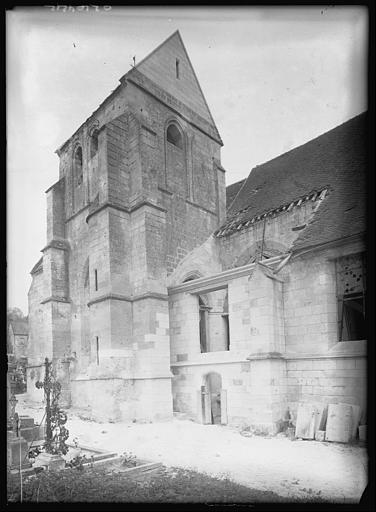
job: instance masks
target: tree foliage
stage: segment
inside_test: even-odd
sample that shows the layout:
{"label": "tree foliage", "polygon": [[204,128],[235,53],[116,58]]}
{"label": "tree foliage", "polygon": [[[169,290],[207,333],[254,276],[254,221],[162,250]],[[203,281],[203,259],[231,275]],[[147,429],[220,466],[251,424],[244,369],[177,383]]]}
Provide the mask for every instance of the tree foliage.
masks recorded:
{"label": "tree foliage", "polygon": [[24,315],[23,311],[20,308],[16,307],[8,307],[7,310],[7,318],[8,324],[10,321],[17,320],[22,320],[27,319],[27,315]]}

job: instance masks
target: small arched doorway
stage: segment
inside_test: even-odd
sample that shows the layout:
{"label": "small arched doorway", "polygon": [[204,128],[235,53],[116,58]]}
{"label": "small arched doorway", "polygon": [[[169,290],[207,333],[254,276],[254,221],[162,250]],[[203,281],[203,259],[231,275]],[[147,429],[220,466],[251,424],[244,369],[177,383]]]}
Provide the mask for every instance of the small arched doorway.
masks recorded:
{"label": "small arched doorway", "polygon": [[209,372],[204,378],[204,384],[201,389],[201,395],[202,413],[203,423],[208,424],[221,424],[225,423],[224,418],[226,405],[223,401],[224,393],[222,389],[222,380],[220,374],[213,372]]}

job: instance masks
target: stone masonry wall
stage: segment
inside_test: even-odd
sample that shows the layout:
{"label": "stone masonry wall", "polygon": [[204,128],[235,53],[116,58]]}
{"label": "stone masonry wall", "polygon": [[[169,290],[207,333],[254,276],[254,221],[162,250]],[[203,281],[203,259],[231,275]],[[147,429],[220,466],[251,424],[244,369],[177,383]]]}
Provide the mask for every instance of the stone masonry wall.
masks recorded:
{"label": "stone masonry wall", "polygon": [[[366,416],[366,340],[343,342],[338,341],[337,295],[335,262],[338,257],[358,253],[364,249],[362,245],[353,243],[295,257],[273,279],[262,271],[262,266],[257,264],[249,276],[229,280],[228,287],[230,338],[230,353],[199,354],[199,325],[197,296],[189,293],[173,293],[170,298],[171,358],[174,376],[173,383],[174,409],[192,416],[196,414],[197,400],[195,396],[199,389],[207,356],[210,356],[210,369],[223,375],[224,361],[229,357],[248,358],[250,375],[247,384],[247,394],[238,403],[229,386],[227,398],[229,421],[236,417],[255,425],[269,427],[284,416],[288,405],[295,415],[299,402],[309,402],[318,404],[341,403],[359,404]],[[204,245],[182,261],[173,275],[173,284],[180,284],[185,276],[199,268],[199,275],[205,275],[205,261],[207,266],[207,275],[213,274],[208,254],[215,255],[215,246],[209,245],[204,251]],[[196,253],[201,263],[196,266],[195,257]],[[230,411],[238,406],[240,410],[235,414]]]}
{"label": "stone masonry wall", "polygon": [[348,245],[342,248],[335,248],[319,253],[310,253],[295,259],[282,270],[280,277],[284,279],[283,290],[286,345],[286,351],[304,354],[324,354],[338,342],[338,322],[335,259],[341,256],[358,252],[360,247]]}
{"label": "stone masonry wall", "polygon": [[64,238],[65,236],[65,179],[63,178],[51,187],[47,192],[47,242],[56,239]]}
{"label": "stone masonry wall", "polygon": [[72,387],[73,405],[80,408],[83,414],[97,421],[111,422],[128,421],[133,418],[144,421],[161,421],[172,418],[172,405],[170,397],[170,379],[151,379],[129,380],[116,377],[104,380],[99,378],[72,380]]}
{"label": "stone masonry wall", "polygon": [[[76,353],[80,365],[81,363],[82,341],[82,330],[83,326],[82,309],[87,308],[88,299],[86,290],[88,285],[93,286],[94,278],[93,274],[94,270],[93,266],[89,266],[89,256],[92,253],[90,243],[88,225],[85,221],[85,212],[82,212],[66,222],[66,237],[69,241],[70,247],[68,264],[69,280],[69,297],[71,301],[71,350]],[[85,286],[86,279],[88,281]]]}
{"label": "stone masonry wall", "polygon": [[287,361],[287,399],[292,412],[296,413],[299,403],[307,402],[319,405],[326,405],[332,403],[344,403],[357,405],[361,406],[362,418],[366,418],[367,405],[366,401],[367,395],[366,358],[353,356],[345,358],[331,358],[292,360]]}
{"label": "stone masonry wall", "polygon": [[[203,243],[219,224],[219,220],[216,205],[219,199],[224,197],[225,189],[223,181],[218,178],[222,177],[223,171],[213,171],[213,159],[220,160],[219,144],[179,117],[172,115],[170,109],[139,89],[129,83],[127,100],[130,110],[136,114],[143,131],[147,128],[148,136],[143,135],[141,139],[142,170],[143,184],[142,189],[155,197],[156,184],[160,185],[157,196],[159,204],[167,210],[166,218],[167,226],[167,253],[169,272],[174,269],[179,261],[193,249]],[[183,131],[185,140],[194,140],[190,149],[186,147],[184,151],[186,180],[182,178],[181,184],[170,191],[167,178],[169,164],[167,160],[167,146],[171,144],[167,142],[165,134],[168,122],[173,120],[178,121]],[[195,175],[204,177],[206,182],[197,183],[192,179]],[[189,195],[184,183],[188,183]]]}
{"label": "stone masonry wall", "polygon": [[291,246],[294,241],[299,235],[299,231],[293,231],[293,228],[305,224],[310,218],[317,204],[311,201],[303,202],[300,207],[295,207],[289,212],[280,213],[273,217],[267,217],[264,231],[264,220],[257,221],[252,225],[247,228],[233,233],[225,237],[220,237],[218,243],[224,270],[227,269],[247,264],[256,251],[262,244],[262,240],[264,235],[264,250],[277,254],[285,253]]}
{"label": "stone masonry wall", "polygon": [[172,286],[183,283],[187,277],[192,277],[197,278],[222,272],[222,263],[219,256],[219,252],[217,248],[217,239],[211,234],[204,243],[195,249],[181,260],[173,272],[167,277],[167,286]]}
{"label": "stone masonry wall", "polygon": [[[106,143],[99,144],[99,154],[98,174],[102,173],[101,167],[106,166],[108,174],[109,197],[117,203],[121,202],[126,206],[135,194],[144,193],[156,196],[155,184],[166,182],[163,177],[166,171],[166,146],[165,133],[167,121],[172,118],[170,109],[136,87],[129,83],[125,92],[122,87],[111,101],[113,108],[107,106],[97,113],[100,126],[106,125]],[[219,144],[176,116],[183,128],[187,137],[194,137],[194,144],[185,171],[189,185],[193,188],[191,193],[192,205],[185,202],[185,193],[180,199],[180,194],[176,190],[171,205],[169,192],[159,191],[161,205],[168,208],[172,231],[168,249],[174,267],[180,259],[196,246],[203,242],[219,223],[216,205],[219,199],[223,207],[224,188],[223,171],[214,171],[213,159],[219,160]],[[61,156],[61,176],[67,176],[67,217],[73,213],[71,195],[72,184],[69,177],[71,173],[70,158],[66,155],[74,150],[73,140],[64,147]],[[74,138],[80,141],[84,155],[83,159],[84,183],[88,180],[88,155],[89,147],[88,124],[81,128]],[[192,224],[196,219],[200,221],[194,226],[204,226],[200,233],[192,228]],[[128,127],[124,114],[134,112],[133,121],[128,121]],[[142,184],[137,182],[141,164],[142,170]],[[107,161],[103,162],[102,154],[106,149]],[[127,148],[123,147],[128,128]],[[130,128],[136,119],[139,127]],[[120,199],[117,195],[121,189],[123,195]],[[189,176],[189,166],[194,176]]]}
{"label": "stone masonry wall", "polygon": [[29,312],[29,336],[28,359],[30,365],[42,363],[45,357],[52,357],[52,347],[49,347],[47,336],[44,312],[45,308],[41,301],[48,296],[48,283],[46,283],[43,271],[40,271],[33,275],[32,283],[28,292]]}
{"label": "stone masonry wall", "polygon": [[[227,424],[234,426],[254,426],[266,432],[273,431],[275,423],[282,418],[287,409],[287,402],[285,396],[285,364],[278,361],[242,361],[231,363],[221,363],[218,358],[216,362],[210,364],[190,365],[186,363],[174,364],[172,370],[174,375],[172,382],[174,411],[181,413],[198,422],[202,422],[200,391],[205,382],[205,377],[213,371],[221,376],[222,388],[226,392],[227,404],[221,404],[226,410]],[[279,367],[278,371],[274,366]]]}
{"label": "stone masonry wall", "polygon": [[354,243],[320,252],[307,254],[293,260],[281,273],[285,281],[283,286],[284,294],[284,308],[287,363],[287,396],[292,410],[296,410],[299,401],[322,404],[335,403],[347,403],[361,405],[364,415],[366,411],[366,340],[339,341],[338,324],[338,314],[335,258],[361,252],[365,247]]}
{"label": "stone masonry wall", "polygon": [[185,365],[183,366],[173,365],[173,372],[174,376],[172,380],[174,411],[182,413],[193,420],[201,422],[202,420],[200,411],[201,403],[199,396],[201,389],[205,382],[205,378],[208,373],[215,372],[221,376],[222,384],[222,389],[227,391],[227,415],[229,424],[246,424],[249,414],[249,407],[251,403],[249,362],[239,363],[217,364],[204,364],[195,366]]}
{"label": "stone masonry wall", "polygon": [[129,139],[128,120],[126,115],[122,115],[113,120],[106,125],[105,133],[107,138],[106,142],[107,158],[108,188],[108,197],[112,203],[121,205],[125,205],[129,202],[130,188],[130,168],[128,158],[129,146],[130,142]]}

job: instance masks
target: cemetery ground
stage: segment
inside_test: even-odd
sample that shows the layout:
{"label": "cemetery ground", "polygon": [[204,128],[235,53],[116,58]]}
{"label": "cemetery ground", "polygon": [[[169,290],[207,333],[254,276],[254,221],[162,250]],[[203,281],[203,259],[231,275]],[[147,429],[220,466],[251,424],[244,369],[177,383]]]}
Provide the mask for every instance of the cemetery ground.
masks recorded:
{"label": "cemetery ground", "polygon": [[[59,473],[42,472],[24,483],[23,499],[32,501],[155,502],[225,502],[229,503],[305,502],[358,503],[367,483],[367,448],[359,442],[347,444],[313,441],[291,440],[280,434],[271,437],[242,435],[239,429],[216,425],[204,425],[176,418],[170,422],[148,423],[99,423],[87,419],[82,411],[69,409],[67,427],[70,432],[69,442],[76,438],[80,444],[121,454],[131,453],[141,460],[163,463],[161,469],[146,476],[130,479],[123,474],[106,471],[105,466],[89,468],[83,470],[69,469]],[[28,403],[26,395],[17,395],[19,413],[31,416],[38,422],[43,418],[43,404]],[[16,501],[19,494],[17,478],[7,499]]]}

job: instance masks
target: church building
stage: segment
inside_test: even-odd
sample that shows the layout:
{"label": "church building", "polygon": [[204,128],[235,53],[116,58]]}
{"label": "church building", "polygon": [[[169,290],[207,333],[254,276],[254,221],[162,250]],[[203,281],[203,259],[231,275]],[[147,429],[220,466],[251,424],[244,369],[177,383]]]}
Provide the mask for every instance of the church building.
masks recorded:
{"label": "church building", "polygon": [[246,425],[273,432],[288,410],[294,415],[300,402],[357,404],[366,414],[365,239],[366,113],[252,170],[247,178],[226,188],[220,153],[223,144],[178,31],[121,78],[119,85],[59,149],[59,180],[47,190],[47,239],[41,258],[32,270],[29,304],[28,394],[36,400],[42,397],[34,383],[43,377],[45,356],[52,360],[63,389],[63,404],[79,408],[89,417],[102,421],[155,421],[171,419],[175,415],[203,423]]}

